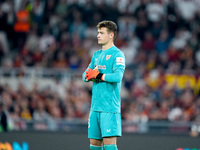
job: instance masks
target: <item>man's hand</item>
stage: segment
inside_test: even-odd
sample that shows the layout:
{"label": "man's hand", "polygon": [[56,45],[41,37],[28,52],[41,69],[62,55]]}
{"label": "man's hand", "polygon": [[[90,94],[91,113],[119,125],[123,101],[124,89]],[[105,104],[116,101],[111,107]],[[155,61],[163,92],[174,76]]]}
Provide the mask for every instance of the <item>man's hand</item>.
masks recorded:
{"label": "man's hand", "polygon": [[101,72],[100,74],[97,68],[93,69],[93,70],[89,68],[87,72],[86,70],[86,75],[85,76],[87,81],[94,79],[101,79],[101,78],[103,74]]}
{"label": "man's hand", "polygon": [[87,72],[86,70],[86,78],[87,80],[96,79],[96,78],[99,73],[98,69],[96,68],[93,70],[89,68]]}

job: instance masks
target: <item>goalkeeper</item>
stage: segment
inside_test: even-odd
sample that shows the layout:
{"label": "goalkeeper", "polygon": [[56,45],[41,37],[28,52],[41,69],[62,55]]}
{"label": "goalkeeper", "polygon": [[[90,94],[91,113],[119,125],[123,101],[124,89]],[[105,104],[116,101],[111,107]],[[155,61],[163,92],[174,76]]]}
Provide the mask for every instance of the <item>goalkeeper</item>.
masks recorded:
{"label": "goalkeeper", "polygon": [[125,69],[125,58],[123,52],[118,49],[114,44],[114,39],[116,35],[117,31],[117,26],[114,22],[110,21],[103,21],[99,22],[97,26],[98,32],[97,36],[98,42],[102,47],[102,49],[95,52],[89,65],[85,72],[83,74],[83,80],[86,82],[93,81],[92,96],[91,107],[88,122],[88,137],[90,140],[90,150],[103,150],[103,146],[105,150],[117,150],[117,137],[122,135],[121,126],[121,103],[120,96],[121,84],[123,76]]}

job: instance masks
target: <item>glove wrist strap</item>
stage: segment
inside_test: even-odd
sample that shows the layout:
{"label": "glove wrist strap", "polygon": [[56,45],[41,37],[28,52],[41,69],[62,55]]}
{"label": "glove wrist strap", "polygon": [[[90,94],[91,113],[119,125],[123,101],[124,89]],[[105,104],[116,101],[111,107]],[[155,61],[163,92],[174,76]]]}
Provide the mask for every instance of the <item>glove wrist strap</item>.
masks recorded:
{"label": "glove wrist strap", "polygon": [[96,76],[96,79],[101,79],[101,78],[103,75],[104,74],[100,73]]}

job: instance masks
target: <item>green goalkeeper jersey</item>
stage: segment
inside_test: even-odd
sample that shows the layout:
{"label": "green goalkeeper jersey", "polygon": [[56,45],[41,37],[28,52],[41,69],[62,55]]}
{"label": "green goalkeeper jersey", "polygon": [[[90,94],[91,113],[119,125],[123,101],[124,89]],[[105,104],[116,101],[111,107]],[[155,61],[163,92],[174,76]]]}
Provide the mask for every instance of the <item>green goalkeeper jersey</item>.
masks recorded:
{"label": "green goalkeeper jersey", "polygon": [[120,113],[121,111],[121,97],[120,99],[121,84],[123,76],[125,69],[125,57],[122,51],[117,48],[116,46],[112,46],[112,47],[106,50],[99,50],[95,52],[89,65],[85,72],[83,74],[83,81],[87,82],[85,79],[85,73],[88,69],[89,68],[93,69],[96,67],[98,68],[99,72],[105,74],[104,77],[104,81],[98,80],[93,81],[92,94],[91,110],[94,111],[105,112]]}

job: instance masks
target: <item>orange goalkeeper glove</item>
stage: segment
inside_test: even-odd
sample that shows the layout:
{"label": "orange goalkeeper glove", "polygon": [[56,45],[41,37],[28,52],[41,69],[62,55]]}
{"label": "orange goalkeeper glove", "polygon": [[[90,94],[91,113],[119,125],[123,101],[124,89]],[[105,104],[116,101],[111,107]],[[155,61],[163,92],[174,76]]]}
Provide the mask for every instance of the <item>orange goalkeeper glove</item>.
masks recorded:
{"label": "orange goalkeeper glove", "polygon": [[101,72],[100,74],[97,68],[93,69],[93,70],[89,68],[87,72],[86,70],[86,76],[85,74],[86,80],[90,81],[88,80],[97,79],[101,79],[103,75]]}

